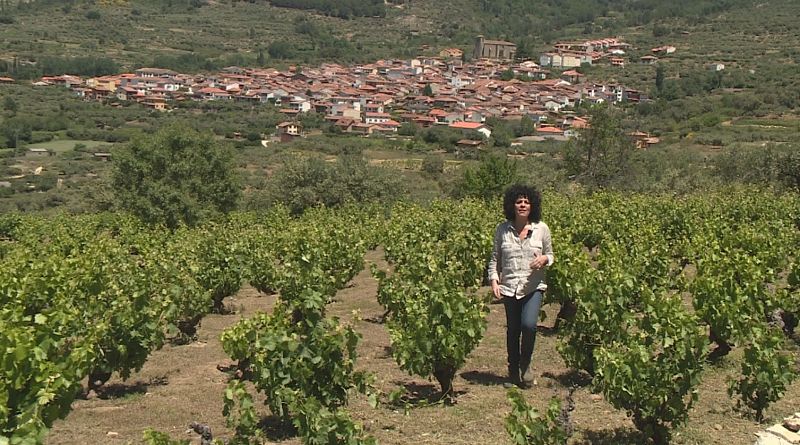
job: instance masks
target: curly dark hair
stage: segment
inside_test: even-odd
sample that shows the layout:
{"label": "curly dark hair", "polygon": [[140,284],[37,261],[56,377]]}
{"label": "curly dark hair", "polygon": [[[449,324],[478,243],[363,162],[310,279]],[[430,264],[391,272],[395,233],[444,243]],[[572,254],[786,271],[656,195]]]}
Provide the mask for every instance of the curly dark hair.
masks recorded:
{"label": "curly dark hair", "polygon": [[505,217],[509,221],[513,221],[515,217],[515,202],[520,197],[527,197],[531,204],[531,210],[528,217],[528,222],[538,223],[541,219],[541,196],[539,191],[533,187],[521,184],[514,184],[505,191],[503,201],[503,208]]}

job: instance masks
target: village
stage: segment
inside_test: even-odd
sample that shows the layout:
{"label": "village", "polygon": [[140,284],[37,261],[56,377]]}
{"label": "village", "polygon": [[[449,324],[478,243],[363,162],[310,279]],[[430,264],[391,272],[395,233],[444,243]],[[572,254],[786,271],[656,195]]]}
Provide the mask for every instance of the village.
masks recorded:
{"label": "village", "polygon": [[[303,113],[316,112],[343,133],[366,135],[395,133],[406,122],[423,128],[440,125],[465,133],[463,144],[476,146],[491,137],[492,130],[487,123],[488,118],[518,120],[527,117],[534,123],[535,133],[528,140],[556,139],[565,141],[590,124],[572,111],[578,105],[636,103],[649,100],[645,93],[619,84],[586,82],[577,67],[601,63],[617,67],[625,66],[622,57],[630,45],[616,38],[556,43],[552,51],[540,55],[539,64],[532,61],[513,62],[517,46],[510,42],[490,40],[478,35],[469,62],[465,62],[463,51],[457,48],[444,49],[435,57],[421,57],[408,60],[381,60],[368,64],[345,66],[329,63],[316,67],[289,66],[287,70],[247,68],[231,65],[212,75],[191,75],[160,68],[140,68],[131,73],[83,79],[72,75],[48,76],[34,82],[35,86],[60,86],[68,88],[84,99],[108,102],[118,106],[121,101],[132,101],[154,110],[167,111],[181,101],[230,101],[277,106],[287,119],[275,128],[276,138],[285,141],[306,135],[297,117]],[[644,132],[633,132],[632,136],[641,149],[660,141]],[[668,54],[675,51],[674,46],[652,48],[653,54]],[[639,63],[650,64],[657,60],[656,55],[646,55]]]}

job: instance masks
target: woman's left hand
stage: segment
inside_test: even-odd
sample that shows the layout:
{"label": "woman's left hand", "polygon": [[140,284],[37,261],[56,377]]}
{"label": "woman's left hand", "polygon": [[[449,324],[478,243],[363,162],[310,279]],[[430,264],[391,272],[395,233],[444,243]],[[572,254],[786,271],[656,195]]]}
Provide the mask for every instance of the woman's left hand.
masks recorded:
{"label": "woman's left hand", "polygon": [[548,257],[545,255],[540,255],[534,259],[530,264],[530,268],[536,270],[542,269],[543,268],[547,265],[548,261]]}

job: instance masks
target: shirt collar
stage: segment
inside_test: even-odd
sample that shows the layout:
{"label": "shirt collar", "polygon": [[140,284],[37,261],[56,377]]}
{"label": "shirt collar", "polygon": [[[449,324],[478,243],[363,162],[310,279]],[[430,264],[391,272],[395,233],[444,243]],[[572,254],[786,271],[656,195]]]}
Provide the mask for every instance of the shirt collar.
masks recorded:
{"label": "shirt collar", "polygon": [[[511,221],[507,221],[508,229],[506,229],[514,232],[517,233],[513,223]],[[526,222],[526,226],[529,226],[531,230],[535,229],[537,225],[537,224],[532,222],[528,222],[527,224]],[[530,230],[527,235],[530,236]]]}

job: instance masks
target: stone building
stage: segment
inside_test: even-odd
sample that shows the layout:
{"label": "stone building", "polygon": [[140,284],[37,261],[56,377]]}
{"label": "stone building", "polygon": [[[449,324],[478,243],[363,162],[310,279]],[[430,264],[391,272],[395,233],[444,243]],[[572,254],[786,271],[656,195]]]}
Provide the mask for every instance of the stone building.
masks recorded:
{"label": "stone building", "polygon": [[507,41],[491,40],[485,40],[483,35],[479,35],[476,39],[475,46],[473,52],[473,59],[495,59],[508,60],[514,58],[517,48],[515,44]]}

